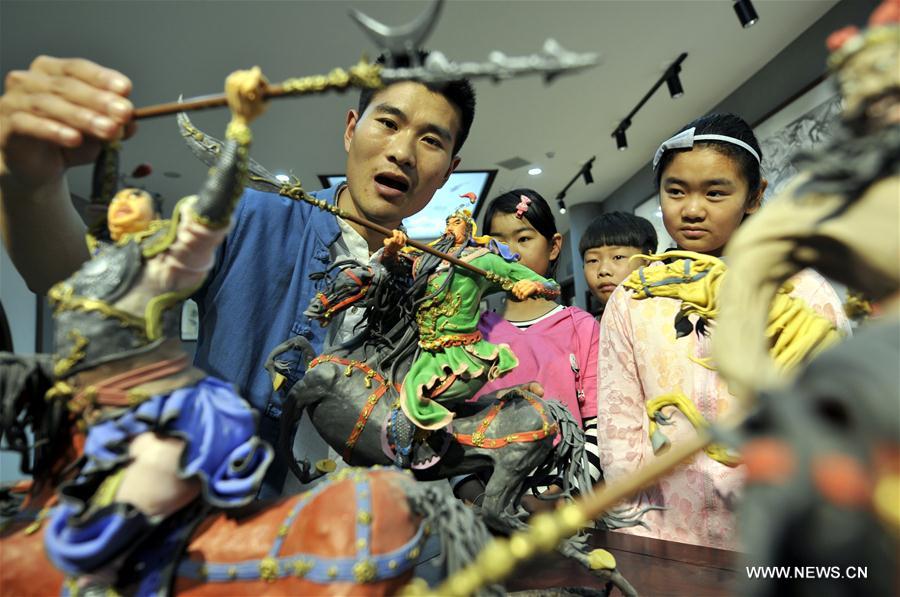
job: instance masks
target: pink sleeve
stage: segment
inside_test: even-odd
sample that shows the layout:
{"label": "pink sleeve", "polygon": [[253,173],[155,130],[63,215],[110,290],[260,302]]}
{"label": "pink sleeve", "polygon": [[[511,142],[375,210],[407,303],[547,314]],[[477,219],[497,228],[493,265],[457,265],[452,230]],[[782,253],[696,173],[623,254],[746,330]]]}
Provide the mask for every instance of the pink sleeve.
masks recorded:
{"label": "pink sleeve", "polygon": [[794,285],[794,289],[791,294],[802,299],[816,312],[832,321],[838,330],[845,336],[851,335],[851,327],[839,297],[829,282],[822,276],[813,270],[809,269],[800,272],[790,280]]}
{"label": "pink sleeve", "polygon": [[644,404],[645,400],[634,350],[631,320],[629,310],[630,294],[621,286],[612,295],[607,305],[600,325],[598,363],[599,396],[598,405],[598,440],[601,465],[606,480],[611,481],[625,477],[637,470],[642,464],[647,436],[644,426],[646,416]]}
{"label": "pink sleeve", "polygon": [[580,399],[579,404],[582,421],[597,417],[597,398],[598,394],[597,371],[598,346],[599,338],[599,324],[591,315],[586,313],[579,330],[580,336],[579,341],[584,348],[586,339],[586,357],[578,359],[582,363],[583,387],[583,395]]}

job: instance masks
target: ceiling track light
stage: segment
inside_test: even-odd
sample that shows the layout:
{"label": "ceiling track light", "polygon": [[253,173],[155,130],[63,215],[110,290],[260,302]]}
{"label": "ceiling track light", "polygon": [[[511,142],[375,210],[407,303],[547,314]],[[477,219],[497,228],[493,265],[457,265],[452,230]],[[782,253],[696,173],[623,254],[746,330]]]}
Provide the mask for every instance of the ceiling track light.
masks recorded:
{"label": "ceiling track light", "polygon": [[684,95],[684,90],[679,77],[680,67],[672,69],[667,73],[666,82],[671,98],[678,98]]}
{"label": "ceiling track light", "polygon": [[681,65],[688,56],[686,52],[680,54],[676,60],[668,66],[663,74],[630,112],[617,126],[614,130],[611,136],[615,138],[617,149],[623,152],[627,147],[626,131],[630,127],[632,119],[636,114],[663,83],[666,82],[671,97],[676,98],[684,94],[684,90],[681,83],[679,75],[681,71]]}
{"label": "ceiling track light", "polygon": [[565,214],[567,210],[563,200],[566,195],[566,193],[570,188],[579,178],[583,178],[585,184],[592,184],[594,181],[591,170],[596,157],[597,156],[593,156],[582,165],[574,176],[556,196],[556,200],[559,208],[560,214]]}
{"label": "ceiling track light", "polygon": [[751,0],[735,0],[733,6],[735,12],[743,28],[748,28],[754,25],[759,19],[758,15],[753,5]]}
{"label": "ceiling track light", "polygon": [[580,173],[582,176],[586,185],[592,184],[594,180],[591,169],[596,156],[594,156],[584,164],[581,168]]}

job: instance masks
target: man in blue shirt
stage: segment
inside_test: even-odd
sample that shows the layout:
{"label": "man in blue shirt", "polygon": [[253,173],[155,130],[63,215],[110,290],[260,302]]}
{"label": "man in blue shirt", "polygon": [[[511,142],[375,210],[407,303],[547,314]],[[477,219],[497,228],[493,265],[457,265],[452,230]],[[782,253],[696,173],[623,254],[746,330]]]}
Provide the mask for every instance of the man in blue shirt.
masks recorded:
{"label": "man in blue shirt", "polygon": [[[67,167],[92,162],[102,143],[131,132],[132,104],[126,99],[132,83],[122,74],[82,59],[39,58],[27,70],[8,73],[6,91],[0,99],[0,212],[4,242],[12,260],[32,290],[41,293],[58,280],[64,279],[88,259],[83,224],[70,202],[65,176]],[[321,349],[325,333],[302,314],[317,289],[309,274],[325,271],[331,259],[329,249],[343,232],[334,217],[309,205],[268,193],[246,190],[236,211],[234,226],[218,253],[216,265],[196,298],[200,306],[201,326],[195,362],[209,373],[235,382],[244,396],[261,411],[261,436],[275,444],[280,406],[263,366],[269,350],[296,333],[309,337],[316,349]],[[465,80],[432,89],[418,82],[406,81],[361,94],[358,110],[348,111],[344,131],[347,183],[315,194],[346,211],[395,230],[404,218],[422,210],[460,162],[458,155],[474,116],[474,92]],[[383,236],[353,223],[349,227],[374,251],[382,246]],[[269,494],[280,489],[286,472],[283,460],[269,470]]]}

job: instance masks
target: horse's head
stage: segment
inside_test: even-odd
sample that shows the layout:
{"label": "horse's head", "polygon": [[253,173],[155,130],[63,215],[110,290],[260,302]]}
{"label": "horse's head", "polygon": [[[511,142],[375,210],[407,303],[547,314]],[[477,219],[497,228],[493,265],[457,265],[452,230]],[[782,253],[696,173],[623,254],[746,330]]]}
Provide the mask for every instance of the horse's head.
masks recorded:
{"label": "horse's head", "polygon": [[305,311],[306,316],[319,321],[323,326],[328,324],[334,315],[364,299],[368,291],[373,285],[377,285],[387,274],[386,270],[379,263],[361,264],[351,260],[336,262],[331,268],[337,272],[327,277],[329,281],[324,290],[316,294]]}
{"label": "horse's head", "polygon": [[[80,456],[80,442],[75,440],[76,431],[73,418],[67,408],[64,396],[46,400],[47,391],[54,385],[53,360],[50,355],[22,356],[0,352],[0,443],[4,449],[16,452],[20,455],[20,471],[33,477],[32,495],[54,485],[63,480],[60,475],[69,470],[68,465]],[[4,500],[0,496],[0,510]]]}

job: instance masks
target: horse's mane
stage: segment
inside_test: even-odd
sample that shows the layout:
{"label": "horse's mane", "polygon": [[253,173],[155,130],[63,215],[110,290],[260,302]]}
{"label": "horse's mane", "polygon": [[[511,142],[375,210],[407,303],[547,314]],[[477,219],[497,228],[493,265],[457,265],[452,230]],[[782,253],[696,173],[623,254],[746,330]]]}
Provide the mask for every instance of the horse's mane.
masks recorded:
{"label": "horse's mane", "polygon": [[[20,356],[9,353],[0,353],[0,443],[5,444],[3,448],[19,454],[21,472],[39,478],[50,473],[62,449],[68,445],[66,440],[71,431],[64,399],[45,400],[44,395],[53,383],[52,363],[50,355]],[[27,428],[31,429],[33,441],[29,444]]]}
{"label": "horse's mane", "polygon": [[[399,367],[409,364],[418,351],[419,332],[415,314],[423,302],[444,292],[453,279],[454,268],[450,268],[440,288],[426,295],[428,279],[437,269],[441,262],[440,258],[430,254],[424,254],[408,269],[401,267],[391,267],[389,276],[384,276],[367,291],[364,314],[361,323],[363,327],[359,333],[338,348],[351,353],[361,349],[367,356],[378,355],[373,366],[380,374],[393,381],[398,380],[406,372],[400,372]],[[453,248],[453,237],[442,237],[433,247],[443,253]],[[350,262],[342,262],[334,266],[340,266]]]}

